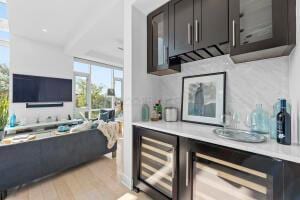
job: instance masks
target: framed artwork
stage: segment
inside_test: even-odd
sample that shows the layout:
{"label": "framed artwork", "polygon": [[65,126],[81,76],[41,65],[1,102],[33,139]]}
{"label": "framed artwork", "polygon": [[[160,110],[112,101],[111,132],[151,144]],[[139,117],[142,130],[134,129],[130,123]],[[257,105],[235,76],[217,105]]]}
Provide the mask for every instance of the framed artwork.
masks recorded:
{"label": "framed artwork", "polygon": [[193,76],[183,77],[182,84],[182,92],[181,115],[181,120],[187,122],[197,123],[210,125],[223,126],[223,117],[225,112],[226,80],[226,71],[217,73],[198,75]]}

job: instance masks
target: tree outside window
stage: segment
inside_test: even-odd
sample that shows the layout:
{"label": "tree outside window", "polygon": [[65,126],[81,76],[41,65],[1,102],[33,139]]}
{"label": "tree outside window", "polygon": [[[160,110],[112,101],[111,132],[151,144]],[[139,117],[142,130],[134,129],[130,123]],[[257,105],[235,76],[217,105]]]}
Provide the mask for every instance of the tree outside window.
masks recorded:
{"label": "tree outside window", "polygon": [[[122,81],[123,75],[121,70],[119,70],[115,77],[114,74],[114,69],[109,67],[95,64],[91,64],[81,63],[76,61],[74,62],[75,80],[75,94],[76,108],[84,112],[85,112],[85,117],[88,117],[86,113],[89,112],[89,117],[94,119],[99,117],[100,109],[107,108],[116,108],[116,103],[120,104],[122,91],[122,86],[120,81],[115,85],[114,81],[116,76],[119,78],[117,79]],[[113,88],[116,90],[116,97],[112,97],[107,95],[107,90]]]}

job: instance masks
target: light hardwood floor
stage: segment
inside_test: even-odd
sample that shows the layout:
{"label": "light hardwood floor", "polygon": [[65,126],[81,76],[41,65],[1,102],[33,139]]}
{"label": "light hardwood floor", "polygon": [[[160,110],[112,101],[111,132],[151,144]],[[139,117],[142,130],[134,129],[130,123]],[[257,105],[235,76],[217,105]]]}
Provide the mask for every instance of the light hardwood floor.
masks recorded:
{"label": "light hardwood floor", "polygon": [[120,178],[117,172],[118,168],[116,163],[116,159],[110,159],[103,156],[103,157],[95,161],[67,171],[34,183],[30,184],[9,192],[7,200],[118,200],[151,200],[143,193],[135,193],[130,191],[120,183]]}

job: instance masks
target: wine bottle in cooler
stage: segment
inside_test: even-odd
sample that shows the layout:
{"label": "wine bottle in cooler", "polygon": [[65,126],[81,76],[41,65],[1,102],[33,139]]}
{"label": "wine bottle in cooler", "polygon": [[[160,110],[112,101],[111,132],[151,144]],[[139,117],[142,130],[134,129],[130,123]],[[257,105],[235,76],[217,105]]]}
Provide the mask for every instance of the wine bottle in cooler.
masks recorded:
{"label": "wine bottle in cooler", "polygon": [[286,99],[281,99],[280,102],[280,111],[277,115],[277,142],[281,144],[288,145],[292,144],[291,143],[291,119],[290,115],[287,111],[286,107],[287,103],[286,104]]}

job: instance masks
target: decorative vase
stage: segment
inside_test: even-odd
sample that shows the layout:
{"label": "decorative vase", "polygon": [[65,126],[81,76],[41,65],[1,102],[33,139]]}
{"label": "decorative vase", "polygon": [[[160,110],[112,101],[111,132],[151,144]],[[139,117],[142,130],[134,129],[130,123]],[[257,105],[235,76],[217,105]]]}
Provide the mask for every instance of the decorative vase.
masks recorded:
{"label": "decorative vase", "polygon": [[142,121],[146,122],[149,121],[150,109],[148,105],[147,104],[143,104],[142,109]]}
{"label": "decorative vase", "polygon": [[257,103],[256,108],[251,114],[251,130],[257,132],[265,134],[269,133],[270,127],[270,123],[269,114],[265,111],[263,110],[262,105],[263,104],[258,104]]}

